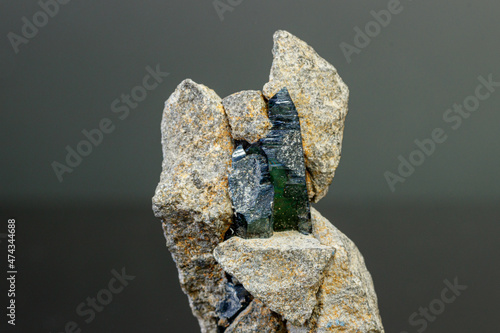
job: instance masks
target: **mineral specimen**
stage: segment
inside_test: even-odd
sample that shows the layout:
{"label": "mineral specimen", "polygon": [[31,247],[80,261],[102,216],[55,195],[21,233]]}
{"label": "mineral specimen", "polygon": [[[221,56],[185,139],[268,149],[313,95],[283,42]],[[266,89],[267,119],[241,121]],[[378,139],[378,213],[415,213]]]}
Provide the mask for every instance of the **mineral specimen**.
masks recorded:
{"label": "mineral specimen", "polygon": [[226,294],[224,299],[218,304],[217,311],[219,318],[231,320],[234,317],[249,304],[250,299],[250,295],[244,288],[241,284],[235,284],[231,282],[227,282],[225,288]]}
{"label": "mineral specimen", "polygon": [[193,314],[197,317],[203,333],[314,333],[319,332],[384,333],[372,280],[365,266],[363,258],[354,244],[316,211],[310,208],[310,201],[317,202],[325,195],[339,161],[344,121],[347,111],[348,90],[335,69],[304,42],[284,30],[274,34],[273,63],[269,80],[262,91],[246,91],[233,94],[223,100],[213,91],[188,79],[183,81],[166,102],[162,122],[163,169],[153,200],[153,209],[157,217],[161,218],[168,247],[177,266],[182,289],[188,295]]}
{"label": "mineral specimen", "polygon": [[243,141],[238,145],[233,154],[229,180],[230,193],[236,215],[234,225],[231,232],[236,235],[247,238],[270,237],[273,231],[297,230],[306,234],[311,233],[310,210],[305,175],[305,169],[299,120],[297,112],[287,90],[285,87],[269,100],[269,116],[272,126],[266,137],[253,144]]}

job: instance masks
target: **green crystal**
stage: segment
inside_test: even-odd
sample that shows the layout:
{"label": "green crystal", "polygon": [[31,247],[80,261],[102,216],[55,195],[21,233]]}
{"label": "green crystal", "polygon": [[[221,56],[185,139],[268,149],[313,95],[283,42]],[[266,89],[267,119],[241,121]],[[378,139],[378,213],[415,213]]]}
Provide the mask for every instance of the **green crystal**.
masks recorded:
{"label": "green crystal", "polygon": [[308,198],[305,175],[305,166],[300,125],[298,114],[286,88],[284,88],[268,101],[268,113],[272,127],[267,136],[256,143],[251,144],[245,141],[237,141],[232,157],[232,165],[229,177],[229,191],[235,212],[234,222],[226,237],[237,236],[245,238],[263,238],[272,236],[273,231],[295,230],[307,234],[312,232],[312,226],[310,216],[310,206]]}
{"label": "green crystal", "polygon": [[299,118],[294,104],[286,88],[284,88],[268,101],[268,112],[272,127],[266,138],[261,139],[262,147],[268,158],[269,170],[274,188],[274,202],[272,218],[273,230],[277,231],[292,230],[297,230],[303,233],[311,233],[312,227],[310,216],[310,206],[308,198],[305,175],[305,166]]}

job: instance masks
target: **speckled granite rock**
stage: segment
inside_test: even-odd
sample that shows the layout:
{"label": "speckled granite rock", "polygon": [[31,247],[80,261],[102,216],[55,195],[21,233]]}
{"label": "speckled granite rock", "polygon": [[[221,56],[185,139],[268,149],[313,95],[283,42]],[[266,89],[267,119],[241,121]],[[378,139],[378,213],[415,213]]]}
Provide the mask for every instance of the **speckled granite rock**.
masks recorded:
{"label": "speckled granite rock", "polygon": [[299,325],[309,318],[316,304],[316,293],[323,277],[323,272],[333,254],[333,247],[321,245],[318,240],[311,236],[302,235],[296,231],[286,231],[284,232],[275,232],[271,238],[265,239],[245,239],[234,237],[218,245],[214,251],[214,256],[226,272],[237,278],[252,295],[263,302],[273,311],[283,316],[287,320]]}
{"label": "speckled granite rock", "polygon": [[312,208],[313,235],[324,245],[335,248],[335,256],[325,271],[325,277],[318,293],[318,303],[311,317],[305,325],[299,326],[288,324],[288,330],[292,333],[307,333],[340,332],[353,333],[361,332],[380,333],[384,332],[377,304],[377,298],[370,273],[366,268],[363,257],[353,242],[336,228],[316,210]]}
{"label": "speckled granite rock", "polygon": [[228,190],[228,172],[233,146],[228,122],[223,109],[220,97],[213,91],[188,79],[182,82],[166,102],[161,125],[163,152],[163,169],[153,200],[154,214],[162,220],[168,247],[177,266],[182,289],[188,295],[190,305],[194,314],[198,319],[202,332],[216,332],[218,319],[215,310],[217,305],[224,297],[225,274],[213,258],[213,251],[224,235],[232,221],[232,210]]}
{"label": "speckled granite rock", "polygon": [[249,307],[244,310],[226,330],[225,333],[285,333],[287,332],[285,323],[280,316],[270,310],[263,303],[257,299],[254,299],[249,306]]}
{"label": "speckled granite rock", "polygon": [[274,34],[273,61],[270,74],[270,79],[263,89],[263,94],[269,99],[283,87],[287,88],[297,109],[300,119],[306,166],[307,170],[310,175],[309,194],[311,201],[316,202],[326,195],[341,156],[341,145],[343,136],[344,122],[348,109],[348,100],[349,90],[338,74],[335,68],[315,52],[312,47],[288,32],[280,30]]}
{"label": "speckled granite rock", "polygon": [[243,91],[235,93],[223,99],[223,103],[231,128],[232,137],[236,140],[244,140],[248,142],[253,143],[266,136],[268,131],[271,127],[271,124],[267,116],[267,105],[261,92],[252,90],[248,91]]}

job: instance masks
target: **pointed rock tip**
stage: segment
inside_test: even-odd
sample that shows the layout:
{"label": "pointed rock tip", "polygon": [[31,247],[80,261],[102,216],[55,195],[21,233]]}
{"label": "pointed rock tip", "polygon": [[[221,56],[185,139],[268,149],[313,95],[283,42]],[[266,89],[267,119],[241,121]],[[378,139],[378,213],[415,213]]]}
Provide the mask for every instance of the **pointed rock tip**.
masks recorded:
{"label": "pointed rock tip", "polygon": [[281,38],[290,38],[290,37],[298,39],[296,36],[285,30],[277,30],[273,35],[273,40],[275,41]]}
{"label": "pointed rock tip", "polygon": [[165,102],[165,106],[177,103],[182,100],[186,99],[191,102],[194,99],[199,98],[203,96],[212,100],[218,103],[222,101],[220,97],[214,90],[202,84],[196,82],[189,78],[187,78],[180,82],[173,93],[169,97]]}
{"label": "pointed rock tip", "polygon": [[196,82],[189,78],[185,78],[177,87],[177,90],[194,89],[201,90],[202,87],[206,87],[202,84],[196,83]]}

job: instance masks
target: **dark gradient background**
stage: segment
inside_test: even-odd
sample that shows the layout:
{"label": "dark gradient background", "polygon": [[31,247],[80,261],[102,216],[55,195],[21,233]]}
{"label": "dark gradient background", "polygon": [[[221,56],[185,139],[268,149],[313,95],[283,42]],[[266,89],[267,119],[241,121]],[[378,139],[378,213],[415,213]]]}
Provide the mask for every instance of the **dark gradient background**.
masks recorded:
{"label": "dark gradient background", "polygon": [[[440,296],[446,278],[469,287],[426,328],[425,332],[498,332],[500,199],[499,88],[454,131],[443,119],[446,110],[474,93],[480,75],[500,82],[500,2],[493,0],[401,1],[403,10],[348,63],[339,45],[343,42],[353,44],[356,26],[362,28],[373,19],[370,12],[387,8],[388,1],[242,1],[220,19],[211,1],[70,1],[15,54],[7,36],[10,31],[20,35],[23,15],[29,19],[40,9],[38,2],[5,0],[0,5],[0,146],[2,155],[0,193],[0,240],[1,276],[6,277],[6,219],[17,219],[17,326],[6,329],[5,309],[1,315],[0,331],[33,332],[63,332],[67,321],[76,321],[84,332],[198,332],[198,327],[178,284],[176,268],[165,246],[160,224],[151,211],[151,200],[161,169],[160,121],[164,102],[185,77],[206,85],[223,97],[240,90],[261,89],[268,79],[272,58],[272,33],[278,29],[286,29],[313,46],[318,53],[334,65],[351,90],[343,147],[343,156],[330,192],[316,207],[359,246],[374,280],[386,332],[417,332],[408,317]],[[74,148],[84,137],[81,131],[95,129],[103,118],[111,119],[116,128],[60,183],[51,166],[52,161],[64,162],[67,144]],[[392,193],[383,175],[387,171],[397,173],[399,154],[407,158],[416,148],[414,141],[429,138],[434,128],[443,128],[448,138]],[[123,268],[136,278],[87,324],[75,311],[78,305],[107,286],[113,271]],[[111,109],[112,102],[142,82],[147,66],[156,67],[171,74],[121,121]],[[0,304],[3,310],[7,304],[6,284],[2,277]]]}

